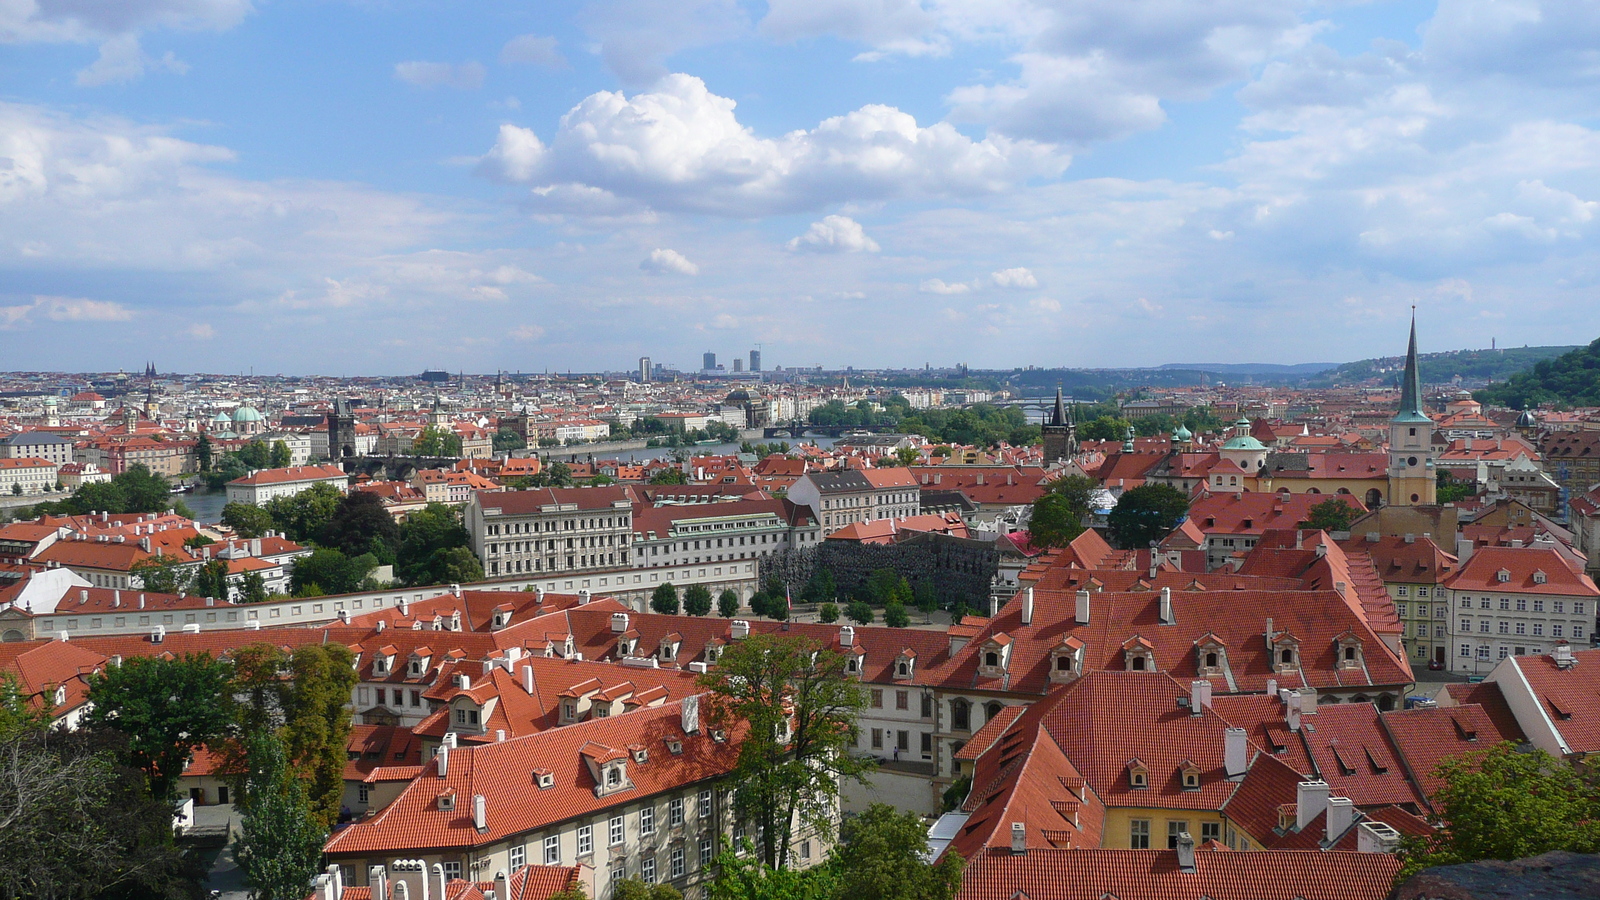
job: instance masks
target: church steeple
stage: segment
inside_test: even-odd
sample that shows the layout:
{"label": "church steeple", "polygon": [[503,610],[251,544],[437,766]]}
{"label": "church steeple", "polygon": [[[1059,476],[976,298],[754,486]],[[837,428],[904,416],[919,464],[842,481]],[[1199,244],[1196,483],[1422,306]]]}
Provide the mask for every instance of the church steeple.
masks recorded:
{"label": "church steeple", "polygon": [[1064,426],[1068,424],[1063,400],[1063,396],[1061,387],[1059,384],[1056,392],[1052,417],[1050,424],[1054,426]]}
{"label": "church steeple", "polygon": [[1044,461],[1048,465],[1059,460],[1071,459],[1075,454],[1077,446],[1075,428],[1072,417],[1065,407],[1060,385],[1058,389],[1049,419],[1041,427]]}
{"label": "church steeple", "polygon": [[1406,359],[1402,384],[1402,394],[1395,421],[1404,422],[1431,421],[1422,408],[1420,376],[1417,354],[1415,312],[1413,308],[1408,349]]}

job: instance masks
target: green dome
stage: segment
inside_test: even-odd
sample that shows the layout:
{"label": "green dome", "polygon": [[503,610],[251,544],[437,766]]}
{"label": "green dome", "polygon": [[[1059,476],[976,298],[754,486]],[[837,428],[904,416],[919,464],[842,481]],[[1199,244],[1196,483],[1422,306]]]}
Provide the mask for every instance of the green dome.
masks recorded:
{"label": "green dome", "polygon": [[232,420],[226,412],[219,412],[212,417],[211,422],[215,424],[229,424]]}
{"label": "green dome", "polygon": [[1232,437],[1221,446],[1223,450],[1263,451],[1267,449],[1260,441],[1249,435]]}
{"label": "green dome", "polygon": [[1193,435],[1184,425],[1180,423],[1172,435],[1172,440],[1180,442],[1192,440]]}
{"label": "green dome", "polygon": [[262,415],[255,409],[248,406],[238,408],[234,413],[233,418],[234,423],[253,422],[258,422],[262,421]]}

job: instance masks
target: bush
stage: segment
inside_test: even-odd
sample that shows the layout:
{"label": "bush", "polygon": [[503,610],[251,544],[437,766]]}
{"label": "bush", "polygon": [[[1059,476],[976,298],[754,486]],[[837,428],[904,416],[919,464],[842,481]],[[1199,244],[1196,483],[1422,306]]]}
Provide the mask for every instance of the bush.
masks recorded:
{"label": "bush", "polygon": [[840,614],[839,607],[834,602],[826,602],[820,605],[818,617],[820,622],[830,624],[836,622]]}

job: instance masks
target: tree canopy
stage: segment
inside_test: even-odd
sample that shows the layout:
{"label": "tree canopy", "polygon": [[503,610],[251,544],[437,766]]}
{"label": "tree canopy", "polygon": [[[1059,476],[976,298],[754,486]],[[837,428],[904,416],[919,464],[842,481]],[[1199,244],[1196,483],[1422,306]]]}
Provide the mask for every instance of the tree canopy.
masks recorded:
{"label": "tree canopy", "polygon": [[88,677],[90,708],[84,719],[89,725],[111,727],[128,734],[127,758],[148,774],[152,793],[159,798],[168,798],[195,749],[227,734],[232,726],[228,705],[232,674],[230,665],[205,654],[189,654],[179,658],[133,657]]}
{"label": "tree canopy", "polygon": [[1554,404],[1567,407],[1600,405],[1600,338],[1586,346],[1574,349],[1558,357],[1538,361],[1530,368],[1512,375],[1505,381],[1477,391],[1474,395],[1480,402],[1518,409],[1527,409],[1543,404]]}
{"label": "tree canopy", "polygon": [[309,812],[303,784],[289,764],[283,743],[270,731],[257,731],[248,737],[246,759],[249,767],[241,797],[244,813],[234,845],[235,857],[254,900],[304,900],[316,875],[327,830]]}
{"label": "tree canopy", "polygon": [[856,817],[845,822],[839,843],[833,851],[832,862],[837,874],[836,898],[872,898],[876,900],[952,900],[960,887],[964,861],[958,853],[947,853],[938,863],[931,865],[924,858],[928,851],[927,827],[915,812],[900,812],[889,805],[876,803]]}
{"label": "tree canopy", "polygon": [[1122,494],[1107,520],[1110,542],[1119,549],[1138,549],[1146,547],[1152,541],[1158,541],[1165,537],[1188,512],[1188,497],[1173,487],[1163,484],[1146,484],[1130,489]]}
{"label": "tree canopy", "polygon": [[1306,521],[1299,524],[1301,528],[1316,529],[1328,532],[1348,532],[1356,514],[1353,508],[1337,496],[1311,506]]}

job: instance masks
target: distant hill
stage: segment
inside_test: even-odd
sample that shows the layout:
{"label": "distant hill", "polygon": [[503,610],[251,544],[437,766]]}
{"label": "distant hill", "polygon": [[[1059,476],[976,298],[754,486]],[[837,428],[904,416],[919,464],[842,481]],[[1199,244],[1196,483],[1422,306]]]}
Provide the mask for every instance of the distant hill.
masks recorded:
{"label": "distant hill", "polygon": [[1524,409],[1541,404],[1554,404],[1560,406],[1600,406],[1600,338],[1586,347],[1578,347],[1561,355],[1534,362],[1531,367],[1512,375],[1505,381],[1476,392],[1474,397],[1483,403]]}
{"label": "distant hill", "polygon": [[[1424,384],[1436,384],[1448,382],[1458,376],[1466,380],[1487,381],[1501,381],[1544,360],[1548,360],[1577,348],[1569,345],[1488,350],[1466,350],[1419,354],[1420,376]],[[1353,361],[1312,377],[1305,383],[1308,388],[1369,383],[1396,384],[1405,359],[1401,356]]]}
{"label": "distant hill", "polygon": [[1235,376],[1260,376],[1291,379],[1309,377],[1324,371],[1337,368],[1340,364],[1336,363],[1306,363],[1289,365],[1279,364],[1247,363],[1212,363],[1210,364],[1165,364],[1157,368],[1165,370],[1183,370]]}

